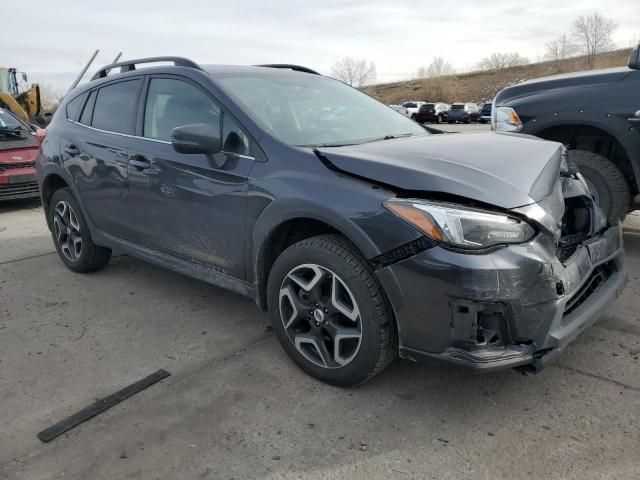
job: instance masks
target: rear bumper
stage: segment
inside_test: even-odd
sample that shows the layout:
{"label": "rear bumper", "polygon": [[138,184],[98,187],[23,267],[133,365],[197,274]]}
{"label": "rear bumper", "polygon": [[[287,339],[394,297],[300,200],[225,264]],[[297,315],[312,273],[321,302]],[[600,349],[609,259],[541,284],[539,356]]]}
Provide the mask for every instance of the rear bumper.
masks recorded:
{"label": "rear bumper", "polygon": [[582,332],[596,321],[621,292],[627,280],[623,264],[621,227],[611,227],[601,235],[584,244],[563,265],[540,235],[526,245],[512,246],[482,256],[458,253],[435,247],[377,272],[390,298],[398,323],[401,356],[417,361],[423,360],[441,362],[478,371],[491,371],[524,366],[540,370]]}

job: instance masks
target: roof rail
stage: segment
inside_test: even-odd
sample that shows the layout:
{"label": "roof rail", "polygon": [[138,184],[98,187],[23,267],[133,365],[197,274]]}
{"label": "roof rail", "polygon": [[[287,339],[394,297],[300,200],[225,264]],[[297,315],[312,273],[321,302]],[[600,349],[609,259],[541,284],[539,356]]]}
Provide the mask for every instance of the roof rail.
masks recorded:
{"label": "roof rail", "polygon": [[298,65],[292,64],[264,64],[260,65],[255,66],[263,67],[283,69],[289,69],[295,71],[312,74],[320,75],[320,73],[316,71],[306,67]]}
{"label": "roof rail", "polygon": [[103,67],[98,70],[91,79],[91,81],[106,77],[111,69],[120,67],[120,72],[122,73],[136,70],[136,65],[148,63],[165,62],[172,62],[176,66],[181,66],[193,68],[200,70],[203,70],[198,64],[191,60],[183,57],[165,56],[161,56],[157,57],[151,57],[124,61],[110,64]]}

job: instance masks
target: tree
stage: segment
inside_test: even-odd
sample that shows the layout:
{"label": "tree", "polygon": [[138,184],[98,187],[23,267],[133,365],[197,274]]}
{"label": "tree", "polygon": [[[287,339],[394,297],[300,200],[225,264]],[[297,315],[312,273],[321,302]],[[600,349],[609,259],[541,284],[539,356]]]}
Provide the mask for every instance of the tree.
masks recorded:
{"label": "tree", "polygon": [[64,91],[49,84],[44,83],[40,83],[40,94],[42,107],[46,110],[55,110],[63,100],[65,95]]}
{"label": "tree", "polygon": [[452,66],[441,57],[435,57],[425,71],[428,77],[437,77],[450,75],[454,72]]}
{"label": "tree", "polygon": [[612,36],[614,31],[617,26],[614,21],[603,16],[598,13],[590,15],[581,15],[574,20],[572,33],[572,37],[582,53],[587,57],[587,63],[589,68],[593,68],[596,55],[602,52],[609,51],[615,48]]}
{"label": "tree", "polygon": [[529,59],[520,55],[520,54],[516,52],[510,53],[494,53],[490,56],[483,59],[479,62],[478,67],[484,70],[489,70],[506,68],[528,64],[529,63]]}
{"label": "tree", "polygon": [[352,86],[359,87],[369,84],[375,81],[377,76],[376,68],[375,64],[364,59],[355,59],[351,57],[345,57],[340,60],[336,61],[331,68],[332,76],[337,79]]}
{"label": "tree", "polygon": [[571,41],[567,35],[565,34],[552,41],[548,42],[545,46],[545,58],[556,62],[574,56],[576,52],[576,46]]}

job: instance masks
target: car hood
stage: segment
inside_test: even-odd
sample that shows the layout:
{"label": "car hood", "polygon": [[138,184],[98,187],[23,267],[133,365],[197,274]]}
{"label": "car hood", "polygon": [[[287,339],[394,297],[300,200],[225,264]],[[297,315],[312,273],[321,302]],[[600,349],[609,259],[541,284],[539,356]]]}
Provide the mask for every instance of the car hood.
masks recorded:
{"label": "car hood", "polygon": [[450,194],[509,209],[537,202],[551,193],[558,178],[562,155],[562,145],[523,135],[490,132],[492,133],[442,134],[376,141],[353,146],[318,148],[318,152],[334,169],[414,194],[427,192]]}
{"label": "car hood", "polygon": [[573,88],[588,87],[600,85],[608,85],[620,81],[634,71],[626,67],[597,70],[557,75],[539,78],[526,81],[519,84],[507,87],[500,92],[496,97],[495,104],[499,106],[504,105],[506,101],[534,94],[543,93],[550,90],[554,90],[566,88]]}

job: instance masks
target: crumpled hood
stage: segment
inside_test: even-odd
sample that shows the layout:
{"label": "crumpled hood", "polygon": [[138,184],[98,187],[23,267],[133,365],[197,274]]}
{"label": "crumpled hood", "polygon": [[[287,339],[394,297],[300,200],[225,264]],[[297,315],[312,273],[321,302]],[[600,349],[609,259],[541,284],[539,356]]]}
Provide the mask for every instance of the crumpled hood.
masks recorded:
{"label": "crumpled hood", "polygon": [[441,134],[377,141],[354,146],[319,148],[319,153],[324,157],[338,170],[406,191],[417,192],[438,192],[451,194],[509,209],[537,202],[551,193],[558,178],[562,155],[562,146],[558,143],[540,140],[534,137],[512,134],[492,133]]}

